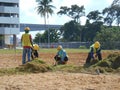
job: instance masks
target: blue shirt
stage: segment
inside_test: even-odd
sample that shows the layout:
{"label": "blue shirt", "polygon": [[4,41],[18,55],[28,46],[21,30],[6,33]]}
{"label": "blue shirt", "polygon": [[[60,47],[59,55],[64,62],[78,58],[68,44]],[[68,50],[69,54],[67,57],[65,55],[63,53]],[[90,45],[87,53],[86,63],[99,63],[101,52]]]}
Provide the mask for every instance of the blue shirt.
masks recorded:
{"label": "blue shirt", "polygon": [[61,59],[63,62],[64,60],[64,59],[67,55],[65,50],[62,49],[58,51],[57,54]]}

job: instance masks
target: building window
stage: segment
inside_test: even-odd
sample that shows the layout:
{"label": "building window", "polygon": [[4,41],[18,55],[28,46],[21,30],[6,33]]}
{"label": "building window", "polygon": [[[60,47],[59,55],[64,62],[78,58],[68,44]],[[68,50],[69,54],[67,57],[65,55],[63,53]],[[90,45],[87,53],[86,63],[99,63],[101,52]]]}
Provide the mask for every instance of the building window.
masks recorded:
{"label": "building window", "polygon": [[0,2],[0,6],[4,6],[15,7],[19,7],[19,4],[17,3],[6,3]]}

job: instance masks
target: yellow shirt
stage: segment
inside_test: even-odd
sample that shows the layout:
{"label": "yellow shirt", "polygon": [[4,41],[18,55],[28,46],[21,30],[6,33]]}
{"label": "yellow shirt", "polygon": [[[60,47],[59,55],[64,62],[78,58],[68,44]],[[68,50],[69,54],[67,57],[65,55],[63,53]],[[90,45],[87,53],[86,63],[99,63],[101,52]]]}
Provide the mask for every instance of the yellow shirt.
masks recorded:
{"label": "yellow shirt", "polygon": [[22,45],[24,48],[28,48],[26,47],[30,48],[31,46],[31,35],[26,33],[24,34],[23,34],[21,39],[22,41]]}

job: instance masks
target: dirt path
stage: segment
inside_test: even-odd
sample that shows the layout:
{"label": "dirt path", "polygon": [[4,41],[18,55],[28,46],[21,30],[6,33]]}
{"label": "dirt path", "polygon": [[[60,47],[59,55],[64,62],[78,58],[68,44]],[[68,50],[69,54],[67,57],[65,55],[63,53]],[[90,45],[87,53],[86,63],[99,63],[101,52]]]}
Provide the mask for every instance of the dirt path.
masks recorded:
{"label": "dirt path", "polygon": [[74,73],[70,73],[54,72],[48,72],[46,73],[32,74],[22,75],[18,75],[6,76],[0,77],[0,90],[120,90],[120,76],[114,75],[92,75],[88,74]]}

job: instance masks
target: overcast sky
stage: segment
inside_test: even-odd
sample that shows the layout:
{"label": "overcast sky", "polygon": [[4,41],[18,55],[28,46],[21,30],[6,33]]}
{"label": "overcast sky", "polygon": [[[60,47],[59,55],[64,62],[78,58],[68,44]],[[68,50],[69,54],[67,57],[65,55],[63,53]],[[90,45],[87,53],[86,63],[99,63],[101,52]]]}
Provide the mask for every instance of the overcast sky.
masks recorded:
{"label": "overcast sky", "polygon": [[[53,3],[50,3],[57,8],[55,9],[54,10],[54,14],[51,16],[50,16],[48,21],[47,24],[58,24],[62,25],[70,20],[70,18],[66,16],[62,15],[62,16],[56,14],[59,10],[60,12],[60,7],[63,6],[71,7],[71,5],[75,5],[76,4],[80,6],[84,5],[85,9],[86,16],[90,11],[97,10],[101,11],[105,8],[109,6],[110,6],[113,1],[114,0],[53,0]],[[20,23],[38,24],[44,24],[44,19],[39,16],[41,15],[38,15],[36,10],[35,8],[37,7],[37,3],[35,1],[37,0],[20,0]],[[82,18],[81,21],[83,25],[85,22],[85,18]]]}

